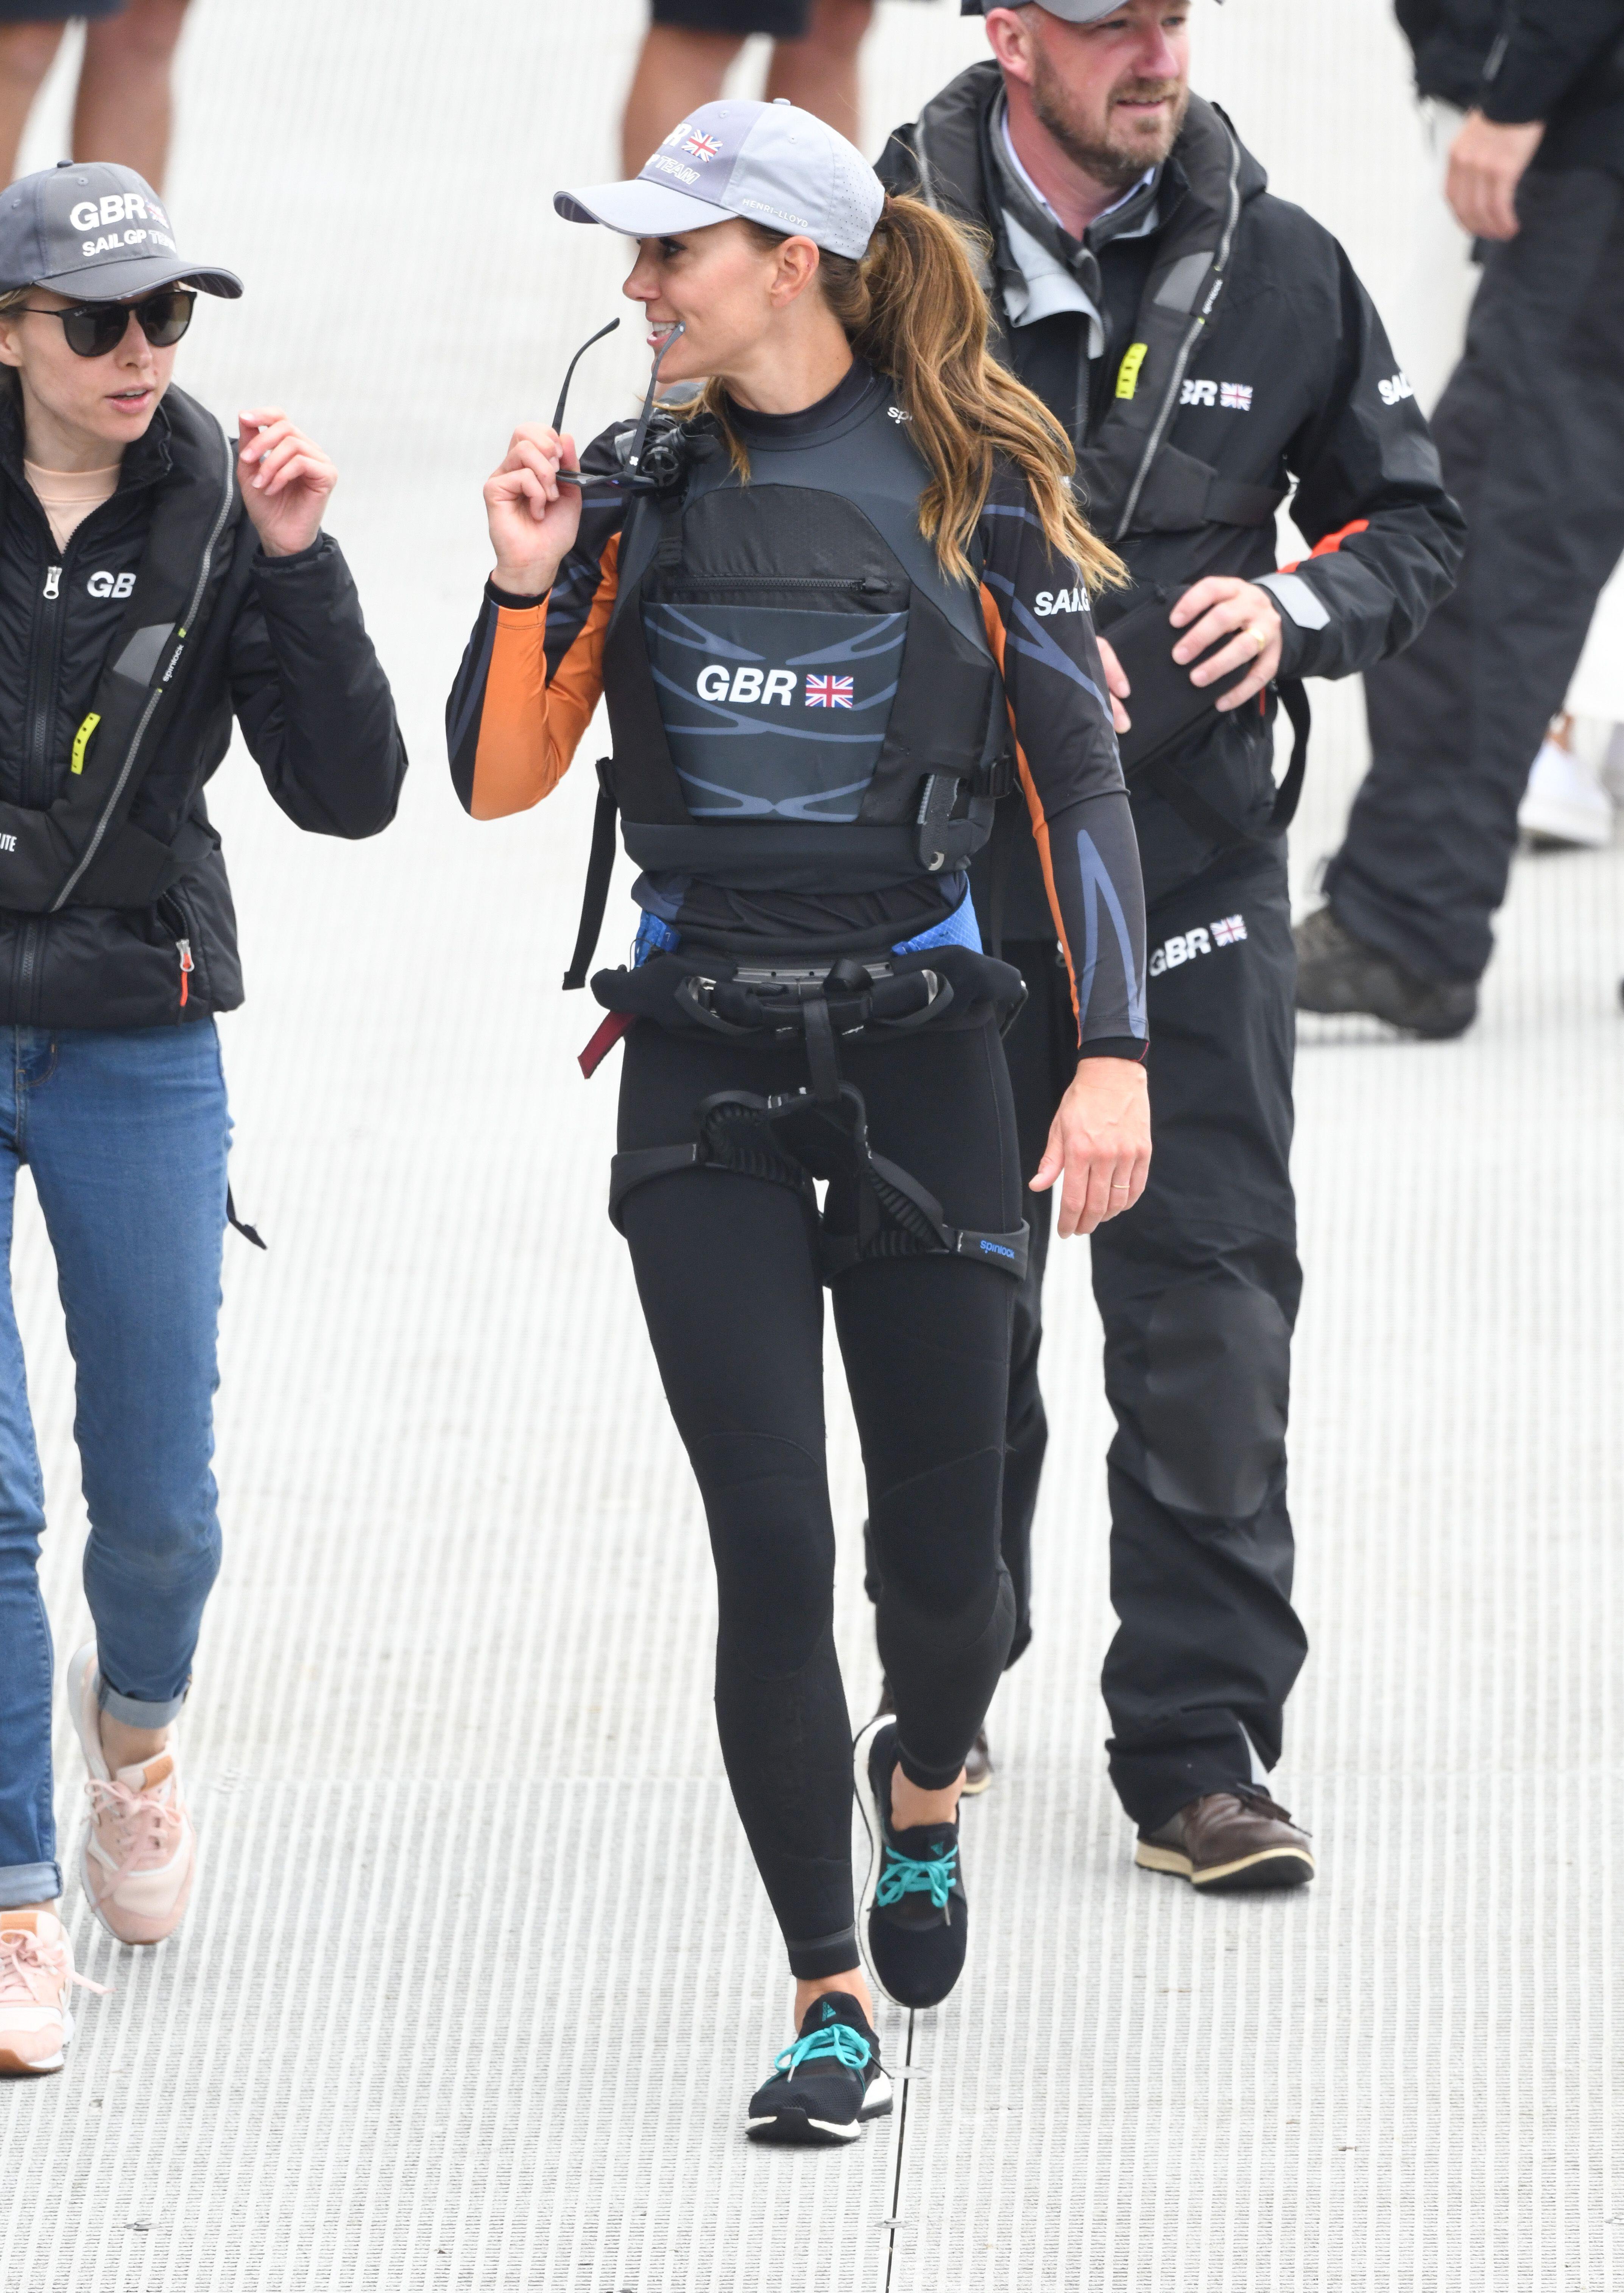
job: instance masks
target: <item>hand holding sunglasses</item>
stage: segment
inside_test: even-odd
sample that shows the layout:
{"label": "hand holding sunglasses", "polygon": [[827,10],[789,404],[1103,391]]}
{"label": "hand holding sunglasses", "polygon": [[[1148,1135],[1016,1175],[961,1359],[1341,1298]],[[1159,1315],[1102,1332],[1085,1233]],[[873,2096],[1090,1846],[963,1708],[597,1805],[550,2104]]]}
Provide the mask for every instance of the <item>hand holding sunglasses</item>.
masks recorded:
{"label": "hand holding sunglasses", "polygon": [[245,506],[267,558],[292,555],[311,546],[319,534],[327,501],[338,480],[333,462],[278,408],[246,409],[238,416],[238,467]]}

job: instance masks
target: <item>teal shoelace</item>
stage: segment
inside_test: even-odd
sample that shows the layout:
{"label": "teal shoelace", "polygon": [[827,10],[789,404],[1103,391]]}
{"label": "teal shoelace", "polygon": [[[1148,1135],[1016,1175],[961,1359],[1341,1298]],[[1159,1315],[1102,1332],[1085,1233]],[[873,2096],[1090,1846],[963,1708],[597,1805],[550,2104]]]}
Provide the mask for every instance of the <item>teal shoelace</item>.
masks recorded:
{"label": "teal shoelace", "polygon": [[872,2048],[860,2034],[843,2022],[836,2022],[796,2040],[775,2057],[774,2070],[793,2075],[806,2061],[832,2057],[846,2069],[861,2073],[870,2062]]}
{"label": "teal shoelace", "polygon": [[887,1842],[885,1848],[886,1862],[876,1891],[876,1902],[882,1907],[891,1908],[909,1893],[928,1893],[935,1908],[947,1911],[959,1851],[957,1845],[935,1850],[930,1860],[913,1860],[904,1856]]}

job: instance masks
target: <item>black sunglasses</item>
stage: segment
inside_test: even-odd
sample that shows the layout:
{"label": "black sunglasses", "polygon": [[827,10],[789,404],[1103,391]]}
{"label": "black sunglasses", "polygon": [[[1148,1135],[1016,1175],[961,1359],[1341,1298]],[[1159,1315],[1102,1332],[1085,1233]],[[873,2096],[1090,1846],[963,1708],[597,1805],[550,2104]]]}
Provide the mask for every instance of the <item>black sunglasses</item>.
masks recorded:
{"label": "black sunglasses", "polygon": [[134,317],[148,342],[155,347],[171,347],[180,341],[190,326],[196,300],[194,289],[174,288],[163,289],[136,303],[97,302],[53,312],[33,304],[20,307],[31,314],[51,316],[61,321],[69,350],[87,360],[107,355],[123,340],[130,318]]}

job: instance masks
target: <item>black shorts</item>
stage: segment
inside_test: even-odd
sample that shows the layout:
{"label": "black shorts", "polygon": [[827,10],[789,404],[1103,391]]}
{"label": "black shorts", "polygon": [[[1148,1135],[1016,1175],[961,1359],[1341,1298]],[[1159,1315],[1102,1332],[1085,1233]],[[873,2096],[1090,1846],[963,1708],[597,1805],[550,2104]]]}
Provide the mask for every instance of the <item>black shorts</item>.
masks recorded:
{"label": "black shorts", "polygon": [[721,35],[740,36],[751,34],[767,34],[776,39],[795,40],[805,36],[813,0],[651,0],[651,15],[654,24]]}
{"label": "black shorts", "polygon": [[0,0],[0,26],[29,23],[64,23],[75,20],[86,20],[110,17],[122,12],[128,0]]}

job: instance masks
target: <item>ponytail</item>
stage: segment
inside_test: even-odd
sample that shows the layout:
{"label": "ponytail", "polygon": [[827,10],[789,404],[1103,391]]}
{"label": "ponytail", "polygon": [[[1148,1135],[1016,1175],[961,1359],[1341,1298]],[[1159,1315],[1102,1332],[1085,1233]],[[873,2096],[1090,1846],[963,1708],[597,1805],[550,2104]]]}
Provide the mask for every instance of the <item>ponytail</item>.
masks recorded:
{"label": "ponytail", "polygon": [[[1124,582],[1121,561],[1089,530],[1071,487],[1076,458],[1069,437],[1041,401],[988,352],[990,311],[965,232],[914,197],[887,197],[867,251],[859,260],[822,252],[819,274],[823,295],[857,355],[890,379],[931,477],[920,498],[920,525],[948,575],[966,579],[971,571],[967,549],[990,491],[996,458],[1001,456],[1019,470],[1030,490],[1033,507],[1051,549],[1074,563],[1091,593]],[[737,467],[748,468],[744,446],[727,420],[724,392],[713,380],[701,401],[722,426]],[[751,224],[764,244],[778,244],[785,235]]]}

